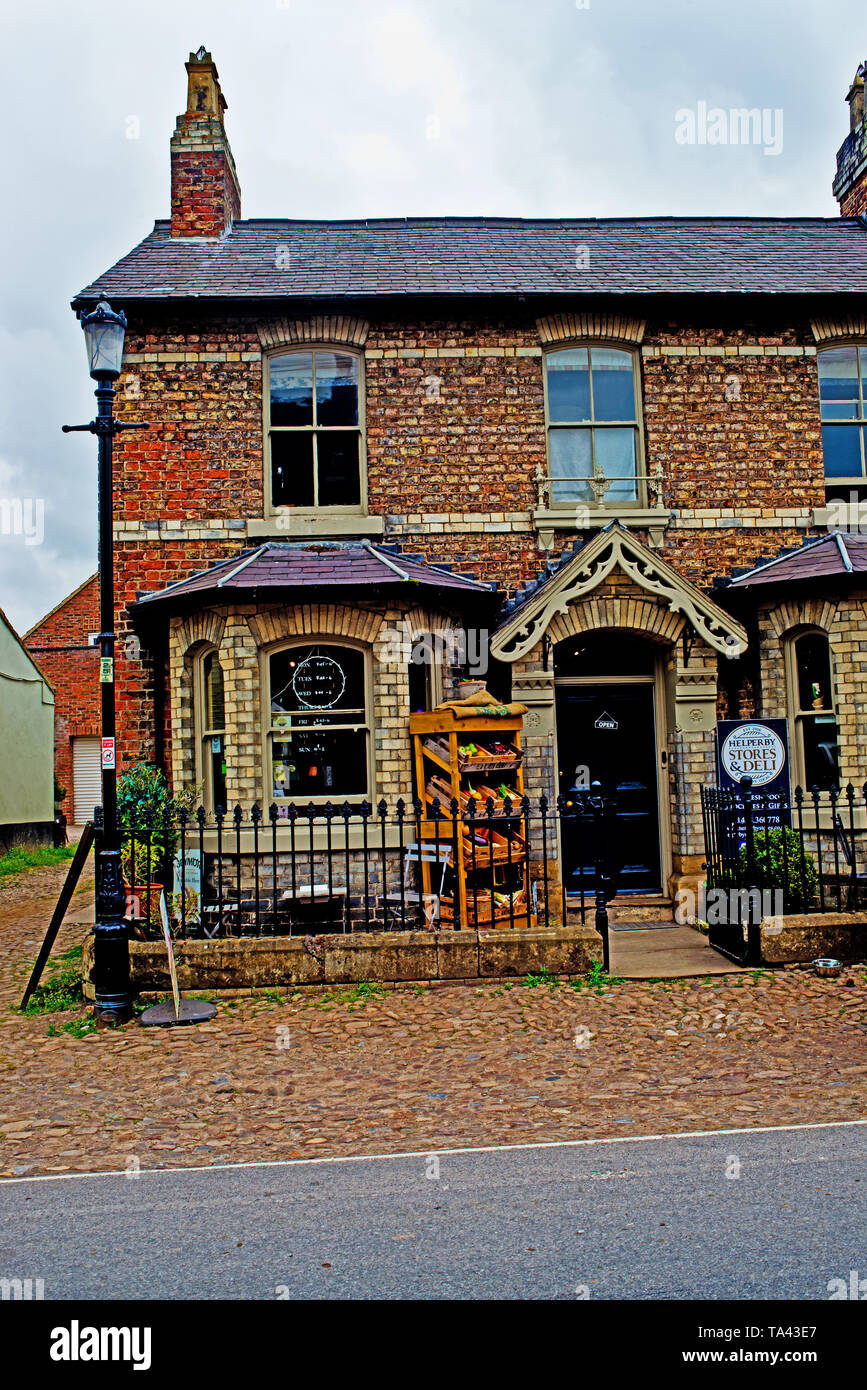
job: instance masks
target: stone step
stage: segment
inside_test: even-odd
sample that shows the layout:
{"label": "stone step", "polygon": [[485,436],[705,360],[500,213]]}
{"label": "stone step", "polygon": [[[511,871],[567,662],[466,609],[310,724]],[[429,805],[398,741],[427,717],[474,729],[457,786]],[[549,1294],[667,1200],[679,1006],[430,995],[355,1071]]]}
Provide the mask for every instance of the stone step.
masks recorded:
{"label": "stone step", "polygon": [[617,897],[608,905],[609,923],[653,922],[674,921],[674,905],[671,898],[653,894]]}

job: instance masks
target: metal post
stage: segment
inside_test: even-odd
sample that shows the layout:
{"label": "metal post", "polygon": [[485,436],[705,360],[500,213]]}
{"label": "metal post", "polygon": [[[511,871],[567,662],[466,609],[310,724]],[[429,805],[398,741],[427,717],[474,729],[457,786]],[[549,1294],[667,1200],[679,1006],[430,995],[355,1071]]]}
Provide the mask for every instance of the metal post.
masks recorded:
{"label": "metal post", "polygon": [[761,960],[761,908],[759,912],[759,922],[755,921],[753,889],[758,889],[761,903],[761,890],[757,881],[759,877],[755,854],[755,839],[753,813],[752,778],[745,776],[740,779],[744,815],[746,850],[746,867],[748,912],[747,931],[747,944],[745,965],[759,965]]}
{"label": "metal post", "polygon": [[595,842],[595,928],[602,938],[603,946],[603,967],[606,974],[610,974],[609,920],[607,906],[606,890],[607,878],[605,870],[607,857],[604,836],[604,806],[601,783],[597,781],[591,784],[591,795],[588,801],[594,816]]}
{"label": "metal post", "polygon": [[61,427],[64,433],[83,431],[97,435],[98,442],[98,559],[100,606],[100,674],[102,757],[102,823],[95,865],[96,887],[93,978],[95,989],[95,1015],[98,1025],[122,1021],[131,1015],[128,928],[125,918],[126,900],[120,861],[120,833],[117,814],[114,655],[113,506],[113,464],[112,447],[114,435],[124,429],[148,427],[146,423],[119,422],[113,419],[114,390],[108,378],[118,376],[119,369],[97,374],[97,418],[84,425]]}
{"label": "metal post", "polygon": [[[101,705],[103,830],[96,858],[96,918],[94,934],[94,958],[95,1014],[97,1021],[121,1021],[131,1015],[131,997],[129,967],[128,929],[125,919],[125,898],[120,859],[120,839],[117,814],[116,756],[116,724],[114,666],[115,635],[114,628],[113,525],[113,432],[112,409],[115,390],[108,382],[100,382],[95,393],[98,404],[96,431],[98,442],[98,554],[100,621],[100,654],[103,661],[111,661],[111,668],[101,667]],[[111,756],[107,757],[105,740],[110,740]]]}

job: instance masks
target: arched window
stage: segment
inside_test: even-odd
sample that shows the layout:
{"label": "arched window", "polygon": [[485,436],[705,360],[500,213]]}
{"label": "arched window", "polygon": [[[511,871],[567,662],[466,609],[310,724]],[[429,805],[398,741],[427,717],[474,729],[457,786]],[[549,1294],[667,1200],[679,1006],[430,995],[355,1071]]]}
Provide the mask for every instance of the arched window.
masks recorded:
{"label": "arched window", "polygon": [[586,504],[593,507],[643,503],[639,393],[637,357],[634,352],[594,344],[547,352],[545,359],[545,390],[551,506]]}
{"label": "arched window", "polygon": [[266,359],[266,435],[272,509],[283,508],[361,512],[364,501],[365,483],[361,358],[347,349],[304,349],[277,354]]}
{"label": "arched window", "polygon": [[788,646],[790,703],[795,739],[795,762],[796,780],[808,790],[814,787],[825,789],[839,783],[838,735],[829,640],[825,633],[817,630],[808,630],[790,638]]}
{"label": "arched window", "polygon": [[210,810],[227,809],[225,722],[225,707],[223,673],[217,652],[210,649],[202,655],[197,664],[196,701],[196,714],[197,732],[200,755],[198,778],[204,785],[205,804]]}
{"label": "arched window", "polygon": [[267,755],[268,776],[274,801],[334,800],[368,795],[370,786],[370,735],[365,652],[359,648],[320,642],[280,648],[266,656],[270,714]]}
{"label": "arched window", "polygon": [[848,345],[825,348],[818,353],[821,424],[827,499],[855,503],[867,497],[867,372],[867,346]]}

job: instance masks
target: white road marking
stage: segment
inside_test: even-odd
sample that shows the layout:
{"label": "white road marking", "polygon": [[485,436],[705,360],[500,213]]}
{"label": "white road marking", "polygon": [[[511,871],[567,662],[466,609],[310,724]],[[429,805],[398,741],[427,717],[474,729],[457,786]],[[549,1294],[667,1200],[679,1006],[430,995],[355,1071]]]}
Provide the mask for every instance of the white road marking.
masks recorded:
{"label": "white road marking", "polygon": [[[661,1141],[702,1137],[728,1136],[860,1127],[867,1125],[867,1119],[849,1121],[783,1125],[748,1128],[732,1128],[659,1134],[614,1136],[563,1141],[541,1141],[511,1144],[449,1148],[428,1147],[424,1149],[387,1153],[363,1154],[166,1167],[139,1170],[138,1176],[188,1173],[365,1162],[421,1157],[503,1152]],[[109,1177],[127,1177],[126,1171],[121,1169],[92,1172],[75,1172],[16,1177],[0,1179],[0,1187],[14,1184]]]}

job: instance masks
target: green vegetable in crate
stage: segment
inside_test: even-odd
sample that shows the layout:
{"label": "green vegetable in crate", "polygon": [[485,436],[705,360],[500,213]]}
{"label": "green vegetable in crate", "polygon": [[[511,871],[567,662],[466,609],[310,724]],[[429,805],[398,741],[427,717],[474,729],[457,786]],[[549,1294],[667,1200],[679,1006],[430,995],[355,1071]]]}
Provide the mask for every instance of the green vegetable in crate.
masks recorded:
{"label": "green vegetable in crate", "polygon": [[459,753],[464,756],[478,756],[479,750],[473,742],[468,744],[458,746]]}

